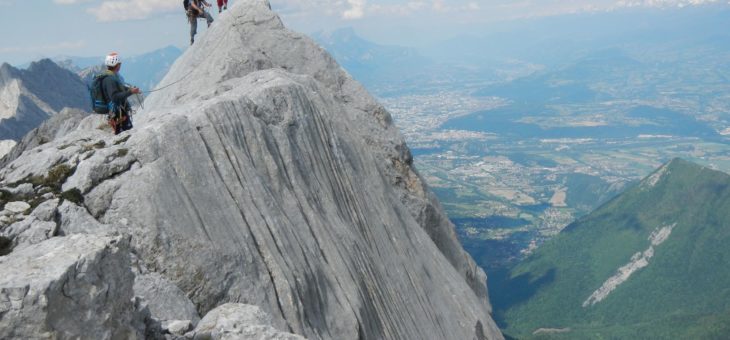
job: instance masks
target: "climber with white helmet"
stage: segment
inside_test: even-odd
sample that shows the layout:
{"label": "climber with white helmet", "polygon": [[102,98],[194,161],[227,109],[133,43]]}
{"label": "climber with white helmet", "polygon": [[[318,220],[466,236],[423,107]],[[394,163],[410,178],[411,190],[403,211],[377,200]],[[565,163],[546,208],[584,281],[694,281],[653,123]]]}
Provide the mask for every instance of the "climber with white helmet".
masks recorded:
{"label": "climber with white helmet", "polygon": [[129,130],[133,127],[130,114],[131,106],[127,99],[132,95],[141,93],[139,88],[125,85],[119,73],[122,63],[118,53],[111,53],[105,57],[106,70],[96,76],[91,90],[94,101],[94,111],[98,113],[108,113],[108,121],[116,135],[123,131]]}

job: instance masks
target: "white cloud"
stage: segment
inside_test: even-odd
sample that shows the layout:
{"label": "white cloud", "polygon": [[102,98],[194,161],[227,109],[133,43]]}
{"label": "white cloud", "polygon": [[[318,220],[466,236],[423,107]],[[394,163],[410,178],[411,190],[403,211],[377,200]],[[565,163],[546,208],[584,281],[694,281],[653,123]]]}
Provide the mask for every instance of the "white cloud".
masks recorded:
{"label": "white cloud", "polygon": [[[96,7],[88,9],[89,13],[95,16],[97,20],[103,22],[137,20],[147,18],[156,13],[169,12],[176,10],[182,12],[182,2],[178,0],[133,0],[121,1],[118,0],[114,1],[105,1]],[[74,0],[59,0],[62,1],[76,1]]]}
{"label": "white cloud", "polygon": [[433,4],[424,1],[409,1],[403,4],[372,5],[367,8],[368,12],[371,12],[377,14],[382,14],[402,16],[410,16],[418,13],[419,12],[427,11],[429,8],[433,9]]}
{"label": "white cloud", "polygon": [[353,19],[359,19],[363,17],[365,13],[366,0],[347,0],[348,4],[351,6],[348,10],[344,11],[342,15],[344,19],[352,20]]}
{"label": "white cloud", "polygon": [[62,5],[69,5],[87,2],[94,1],[92,0],[53,0],[54,3]]}

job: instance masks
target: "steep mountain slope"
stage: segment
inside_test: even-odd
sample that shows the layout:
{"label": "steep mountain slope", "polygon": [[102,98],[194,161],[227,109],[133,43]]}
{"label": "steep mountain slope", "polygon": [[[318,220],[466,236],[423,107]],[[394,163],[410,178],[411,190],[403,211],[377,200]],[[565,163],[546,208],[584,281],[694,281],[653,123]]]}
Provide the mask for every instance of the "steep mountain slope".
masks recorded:
{"label": "steep mountain slope", "polygon": [[535,254],[512,270],[508,279],[495,284],[492,288],[495,302],[508,334],[524,338],[532,335],[562,338],[717,338],[730,334],[730,288],[730,273],[727,264],[730,259],[730,214],[730,176],[676,158],[634,187],[567,228],[564,232],[537,250]]}
{"label": "steep mountain slope", "polygon": [[27,133],[49,117],[59,112],[64,108],[89,109],[89,97],[87,88],[78,76],[60,67],[50,60],[45,59],[40,61],[32,63],[27,70],[19,70],[7,64],[0,65],[0,139],[8,139],[19,140]]}
{"label": "steep mountain slope", "polygon": [[121,233],[128,236],[134,272],[147,279],[134,283],[136,299],[151,304],[145,325],[132,328],[146,334],[157,325],[171,332],[178,320],[196,323],[196,313],[160,313],[143,282],[161,282],[178,306],[193,304],[200,317],[228,303],[254,304],[270,315],[270,323],[274,328],[314,339],[496,339],[503,338],[491,318],[486,291],[486,277],[459,244],[452,227],[438,203],[413,168],[410,153],[388,113],[325,52],[305,36],[286,30],[265,0],[237,1],[174,65],[161,84],[165,89],[150,96],[131,133],[115,136],[99,129],[99,116],[84,119],[77,130],[20,155],[0,171],[6,219],[0,218],[4,253],[10,251],[10,264],[23,258],[15,252],[39,247],[60,235]]}

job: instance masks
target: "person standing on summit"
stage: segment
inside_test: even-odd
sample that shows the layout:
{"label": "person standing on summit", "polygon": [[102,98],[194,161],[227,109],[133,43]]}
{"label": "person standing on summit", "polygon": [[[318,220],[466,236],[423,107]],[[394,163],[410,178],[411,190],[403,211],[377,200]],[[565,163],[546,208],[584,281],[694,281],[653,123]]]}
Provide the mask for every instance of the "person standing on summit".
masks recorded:
{"label": "person standing on summit", "polygon": [[207,22],[209,28],[213,21],[211,14],[205,11],[205,7],[212,7],[209,3],[204,0],[189,0],[189,5],[187,8],[187,14],[189,21],[191,25],[191,46],[194,42],[194,37],[197,33],[197,18],[205,18]]}

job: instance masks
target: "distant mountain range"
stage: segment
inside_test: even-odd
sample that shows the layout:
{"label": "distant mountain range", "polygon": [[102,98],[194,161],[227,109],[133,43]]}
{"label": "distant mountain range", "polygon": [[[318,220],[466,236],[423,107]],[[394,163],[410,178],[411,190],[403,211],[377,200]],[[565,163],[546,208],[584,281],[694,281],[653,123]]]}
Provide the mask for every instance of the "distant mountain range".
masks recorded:
{"label": "distant mountain range", "polygon": [[[35,128],[51,116],[67,107],[88,111],[90,107],[88,87],[95,75],[102,70],[104,57],[75,57],[61,56],[54,59],[45,59],[16,68],[8,64],[3,64],[0,68],[0,140],[20,140],[26,133]],[[172,64],[183,52],[172,45],[161,49],[137,56],[123,57],[123,68],[121,73],[127,83],[132,84],[146,90],[154,89],[157,84],[167,72]],[[7,145],[3,145],[2,150],[7,151]]]}
{"label": "distant mountain range", "polygon": [[570,225],[559,235],[539,248],[528,258],[505,275],[499,274],[490,276],[490,290],[498,316],[506,333],[517,338],[544,337],[552,338],[691,339],[720,339],[730,334],[730,268],[730,175],[716,171],[679,159],[674,159],[649,176],[633,188],[612,200],[591,214]]}
{"label": "distant mountain range", "polygon": [[[150,90],[155,87],[168,71],[174,61],[182,54],[182,50],[173,46],[167,46],[167,47],[136,56],[122,56],[123,68],[121,73],[127,83],[132,84],[146,90]],[[87,84],[97,72],[103,68],[104,56],[94,57],[81,57],[61,56],[53,59],[60,65],[74,72],[79,74]]]}
{"label": "distant mountain range", "polygon": [[438,62],[451,62],[455,60],[476,65],[487,65],[503,59],[518,59],[553,67],[562,65],[596,51],[618,48],[629,51],[631,55],[643,55],[649,58],[656,53],[654,59],[665,59],[661,52],[682,50],[683,45],[697,43],[700,37],[715,37],[705,42],[714,49],[727,51],[730,45],[715,42],[726,41],[730,24],[727,19],[730,11],[726,6],[703,6],[694,8],[638,9],[621,9],[610,12],[594,12],[533,18],[502,22],[493,26],[475,30],[446,40],[434,43],[419,49],[422,55]]}
{"label": "distant mountain range", "polygon": [[59,66],[48,58],[31,63],[27,69],[18,69],[6,64],[0,65],[0,140],[20,140],[25,134],[39,125],[48,118],[66,108],[88,109],[90,104],[88,91],[86,86],[77,75]]}

